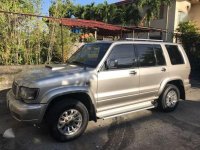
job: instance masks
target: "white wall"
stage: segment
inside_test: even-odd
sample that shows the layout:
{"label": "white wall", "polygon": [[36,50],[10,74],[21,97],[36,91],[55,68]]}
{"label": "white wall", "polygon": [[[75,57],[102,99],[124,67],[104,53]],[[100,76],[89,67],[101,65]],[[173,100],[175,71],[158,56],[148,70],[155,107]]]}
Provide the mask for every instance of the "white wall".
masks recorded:
{"label": "white wall", "polygon": [[176,5],[175,19],[174,28],[175,32],[176,30],[177,29],[180,22],[179,21],[179,11],[180,11],[186,14],[185,18],[183,18],[185,19],[181,21],[188,21],[189,18],[188,15],[191,8],[191,3],[189,1],[185,0],[177,0]]}
{"label": "white wall", "polygon": [[[191,9],[191,3],[187,0],[173,0],[172,4],[171,5],[169,10],[168,21],[168,31],[171,33],[168,33],[167,41],[169,41],[171,42],[175,40],[173,37],[173,34],[169,34],[176,32],[177,29],[179,24],[179,13],[180,11],[186,14],[184,21],[190,20],[189,19],[189,11],[192,10],[193,10],[193,13],[191,13],[191,16],[194,16],[192,17],[197,19],[194,19],[200,22],[200,18],[197,18],[200,16],[200,11],[197,14],[197,9],[198,11],[200,8],[200,6],[195,9],[196,10]],[[151,22],[151,27],[159,28],[164,29],[166,29],[167,17],[167,7],[165,7],[164,12],[164,19],[159,20],[155,20]],[[165,39],[165,34],[163,34],[163,39]]]}
{"label": "white wall", "polygon": [[[182,19],[182,21],[186,21],[190,20],[196,22],[200,29],[200,2],[193,2],[197,0],[190,1],[188,0],[171,0],[173,1],[169,9],[168,20],[168,32],[171,32],[169,33],[168,34],[167,41],[171,42],[175,41],[175,40],[172,33],[176,32],[179,24],[179,16],[180,12],[183,12],[185,16]],[[164,30],[166,29],[167,19],[167,7],[165,7],[164,10],[164,15],[163,19],[158,19],[151,21],[150,26],[155,28],[159,28]],[[135,34],[135,37],[142,38],[147,38],[147,33],[140,33],[138,34],[139,35]],[[150,36],[159,36],[160,33],[156,32],[152,32],[154,33],[150,33]],[[162,39],[165,40],[166,40],[165,38],[166,36],[164,32],[163,35]],[[132,34],[129,34],[128,37],[132,37]]]}
{"label": "white wall", "polygon": [[[174,32],[174,30],[175,17],[176,5],[176,1],[174,0],[173,1],[170,7],[169,6],[168,17],[168,32],[171,32],[169,33],[168,34],[167,41],[173,42],[171,41],[173,41],[173,37],[172,34],[169,34]],[[167,24],[166,26],[167,22],[167,6],[165,6],[164,11],[164,18],[162,19],[153,20],[151,23],[151,27],[160,28],[164,30],[166,30]],[[162,39],[165,40],[166,40],[166,35],[164,32],[163,35]],[[150,36],[154,36],[159,33],[151,33]]]}
{"label": "white wall", "polygon": [[196,22],[195,23],[200,29],[200,2],[198,3],[196,3],[192,4],[191,9],[189,13],[189,20],[194,21],[192,22]]}

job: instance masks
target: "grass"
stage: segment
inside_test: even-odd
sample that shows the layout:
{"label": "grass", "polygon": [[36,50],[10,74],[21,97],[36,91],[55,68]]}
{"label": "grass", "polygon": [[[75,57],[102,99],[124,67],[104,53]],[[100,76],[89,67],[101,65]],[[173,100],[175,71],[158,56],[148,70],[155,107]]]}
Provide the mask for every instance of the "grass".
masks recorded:
{"label": "grass", "polygon": [[0,83],[6,79],[4,77],[0,77]]}

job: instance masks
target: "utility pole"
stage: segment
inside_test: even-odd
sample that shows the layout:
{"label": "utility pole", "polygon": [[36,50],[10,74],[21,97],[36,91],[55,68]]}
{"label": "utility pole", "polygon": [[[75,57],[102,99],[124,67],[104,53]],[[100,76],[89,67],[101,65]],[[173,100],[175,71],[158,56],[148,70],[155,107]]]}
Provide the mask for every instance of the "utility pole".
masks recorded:
{"label": "utility pole", "polygon": [[62,52],[62,60],[63,64],[65,59],[64,58],[64,47],[63,34],[63,30],[62,17],[61,19],[61,38]]}
{"label": "utility pole", "polygon": [[169,5],[167,5],[167,10],[166,23],[166,27],[164,28],[166,28],[165,41],[168,41],[168,35],[169,21]]}

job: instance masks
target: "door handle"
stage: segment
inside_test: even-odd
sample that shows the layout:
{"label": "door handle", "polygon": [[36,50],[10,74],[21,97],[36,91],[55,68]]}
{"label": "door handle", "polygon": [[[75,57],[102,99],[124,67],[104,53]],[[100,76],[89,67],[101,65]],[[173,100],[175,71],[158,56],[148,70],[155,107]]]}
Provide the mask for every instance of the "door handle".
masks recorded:
{"label": "door handle", "polygon": [[161,71],[164,72],[166,71],[166,68],[162,68]]}
{"label": "door handle", "polygon": [[130,71],[131,76],[132,75],[136,75],[138,73],[135,71]]}

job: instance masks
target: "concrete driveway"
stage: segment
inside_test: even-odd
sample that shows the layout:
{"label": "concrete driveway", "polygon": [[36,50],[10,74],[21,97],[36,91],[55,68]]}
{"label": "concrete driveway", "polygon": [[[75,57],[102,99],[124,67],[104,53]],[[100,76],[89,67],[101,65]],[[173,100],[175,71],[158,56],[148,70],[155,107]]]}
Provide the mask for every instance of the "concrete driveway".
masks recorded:
{"label": "concrete driveway", "polygon": [[77,139],[66,143],[60,143],[51,138],[45,125],[39,128],[32,125],[20,123],[11,118],[5,103],[5,91],[0,93],[0,150],[58,150],[62,149],[67,150],[109,150],[140,149],[144,150],[149,149],[156,150],[154,149],[170,150],[168,149],[189,150],[191,149],[196,150],[200,150],[200,83],[196,81],[192,81],[194,82],[193,86],[187,94],[187,101],[181,101],[177,110],[171,113],[162,113],[155,110],[148,110],[135,113],[124,116],[106,120],[100,120],[96,123],[90,122],[84,135]]}

